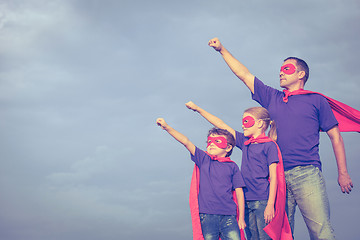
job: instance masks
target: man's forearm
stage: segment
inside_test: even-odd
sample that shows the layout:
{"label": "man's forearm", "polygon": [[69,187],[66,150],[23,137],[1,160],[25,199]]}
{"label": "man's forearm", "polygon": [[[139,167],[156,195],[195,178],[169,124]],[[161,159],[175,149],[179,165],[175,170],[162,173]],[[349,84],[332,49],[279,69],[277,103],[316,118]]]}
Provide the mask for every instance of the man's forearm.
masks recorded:
{"label": "man's forearm", "polygon": [[344,144],[342,136],[341,137],[340,133],[338,133],[330,136],[330,138],[332,145],[335,157],[337,164],[339,174],[346,174],[348,173],[347,168],[346,157]]}
{"label": "man's forearm", "polygon": [[251,74],[247,67],[246,67],[239,61],[224,47],[219,51],[226,63],[234,74],[242,81],[243,81],[248,88],[254,93],[254,75]]}
{"label": "man's forearm", "polygon": [[348,172],[344,144],[343,139],[337,126],[327,132],[330,138],[335,156],[338,170],[338,183],[341,188],[342,193],[350,193],[352,189],[353,186],[352,181]]}

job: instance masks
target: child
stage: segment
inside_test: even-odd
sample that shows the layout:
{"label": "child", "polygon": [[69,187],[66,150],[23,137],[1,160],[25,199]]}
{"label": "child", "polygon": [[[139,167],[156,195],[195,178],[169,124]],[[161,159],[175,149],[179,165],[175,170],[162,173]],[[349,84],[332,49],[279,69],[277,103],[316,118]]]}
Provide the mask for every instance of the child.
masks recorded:
{"label": "child", "polygon": [[[175,130],[167,124],[163,118],[158,118],[156,122],[161,128],[165,130],[188,149],[191,154],[191,158],[195,163],[195,171],[192,177],[198,177],[193,181],[199,181],[199,186],[195,187],[199,195],[195,197],[195,201],[198,201],[198,214],[192,215],[194,232],[194,239],[219,239],[219,237],[226,239],[241,240],[240,228],[245,229],[244,212],[244,196],[243,192],[244,182],[238,166],[235,162],[231,161],[229,157],[235,144],[235,141],[232,134],[225,130],[213,128],[208,132],[207,148],[207,152],[200,150],[182,134]],[[239,218],[236,222],[237,209],[239,212]],[[192,194],[190,194],[190,205],[192,202]],[[238,207],[235,202],[237,199]],[[193,209],[192,204],[189,208]],[[197,230],[201,227],[201,231]],[[235,189],[235,194],[232,193]]]}
{"label": "child", "polygon": [[[227,130],[235,137],[236,145],[243,151],[242,158],[241,170],[246,186],[244,190],[245,200],[245,221],[247,226],[246,233],[248,240],[255,239],[292,239],[290,228],[285,211],[285,198],[286,198],[284,174],[280,152],[274,140],[276,140],[276,130],[274,121],[271,120],[268,112],[265,108],[259,107],[250,108],[246,110],[243,115],[243,133],[238,132],[227,125],[220,119],[199,107],[192,102],[185,104],[188,108],[200,113],[207,120],[216,127]],[[264,134],[270,124],[269,137]],[[277,199],[276,206],[274,200]],[[270,222],[271,226],[267,226]]]}

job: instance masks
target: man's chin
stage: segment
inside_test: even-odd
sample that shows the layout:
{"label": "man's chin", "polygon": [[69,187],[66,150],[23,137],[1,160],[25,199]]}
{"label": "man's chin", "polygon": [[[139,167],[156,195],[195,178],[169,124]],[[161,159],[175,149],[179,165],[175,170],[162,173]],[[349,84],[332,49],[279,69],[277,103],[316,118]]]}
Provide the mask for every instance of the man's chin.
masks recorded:
{"label": "man's chin", "polygon": [[280,87],[282,88],[286,88],[286,84],[282,84],[280,81]]}

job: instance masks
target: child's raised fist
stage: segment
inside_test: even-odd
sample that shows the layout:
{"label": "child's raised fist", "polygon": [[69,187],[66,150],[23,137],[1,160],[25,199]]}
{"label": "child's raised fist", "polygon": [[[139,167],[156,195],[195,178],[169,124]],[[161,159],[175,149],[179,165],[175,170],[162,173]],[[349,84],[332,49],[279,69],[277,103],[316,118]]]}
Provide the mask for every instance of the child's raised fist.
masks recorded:
{"label": "child's raised fist", "polygon": [[165,129],[167,125],[167,124],[163,118],[158,118],[156,121],[157,125],[161,127],[163,129]]}

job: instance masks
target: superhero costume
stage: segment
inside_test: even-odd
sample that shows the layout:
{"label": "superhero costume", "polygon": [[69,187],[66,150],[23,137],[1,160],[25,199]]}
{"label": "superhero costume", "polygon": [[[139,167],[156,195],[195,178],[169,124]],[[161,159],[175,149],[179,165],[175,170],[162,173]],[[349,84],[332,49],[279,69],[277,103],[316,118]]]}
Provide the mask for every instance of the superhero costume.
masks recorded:
{"label": "superhero costume", "polygon": [[263,229],[272,239],[279,240],[293,240],[290,227],[288,219],[285,211],[286,193],[286,187],[285,178],[281,153],[279,148],[275,141],[268,137],[263,134],[256,138],[252,137],[248,140],[243,143],[246,145],[253,143],[259,143],[274,142],[277,148],[278,152],[279,162],[278,162],[276,171],[277,177],[277,188],[275,202],[275,215],[271,222]]}
{"label": "superhero costume", "polygon": [[335,117],[339,123],[339,130],[342,132],[360,132],[360,111],[357,110],[341,102],[326,96],[326,95],[320,93],[302,89],[300,89],[291,92],[287,90],[284,90],[285,95],[283,99],[284,103],[288,102],[288,97],[293,95],[314,94],[318,94],[326,98],[333,112]]}
{"label": "superhero costume", "polygon": [[[200,172],[198,166],[195,164],[192,176],[190,187],[190,193],[189,197],[190,211],[192,220],[193,234],[193,240],[204,240],[204,238],[202,232],[199,214],[199,207],[198,198],[199,192]],[[211,158],[213,160],[221,162],[231,162],[235,163],[228,157],[218,157],[210,155],[206,152]],[[245,235],[243,229],[240,229],[241,240],[246,240]],[[236,195],[234,190],[232,193],[234,202],[235,202],[237,206],[237,200]],[[239,217],[238,209],[238,205],[237,207],[237,221]]]}

